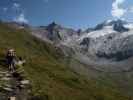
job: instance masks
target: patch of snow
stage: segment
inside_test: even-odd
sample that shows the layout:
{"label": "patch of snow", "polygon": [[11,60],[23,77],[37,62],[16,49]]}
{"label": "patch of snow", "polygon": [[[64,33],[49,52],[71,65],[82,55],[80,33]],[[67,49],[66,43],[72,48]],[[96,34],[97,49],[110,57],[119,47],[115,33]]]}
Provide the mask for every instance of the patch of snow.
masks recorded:
{"label": "patch of snow", "polygon": [[83,40],[85,37],[96,38],[107,35],[108,34],[116,33],[117,32],[113,30],[113,26],[106,26],[101,30],[99,30],[91,32],[82,36],[79,40]]}
{"label": "patch of snow", "polygon": [[133,29],[133,24],[127,24],[123,26],[126,28]]}
{"label": "patch of snow", "polygon": [[108,24],[114,20],[108,20],[104,23]]}
{"label": "patch of snow", "polygon": [[8,81],[12,78],[4,77],[0,80]]}
{"label": "patch of snow", "polygon": [[10,88],[6,88],[5,86],[4,90],[8,91],[12,91],[14,90]]}
{"label": "patch of snow", "polygon": [[21,84],[29,84],[30,83],[29,80],[25,80],[21,81]]}

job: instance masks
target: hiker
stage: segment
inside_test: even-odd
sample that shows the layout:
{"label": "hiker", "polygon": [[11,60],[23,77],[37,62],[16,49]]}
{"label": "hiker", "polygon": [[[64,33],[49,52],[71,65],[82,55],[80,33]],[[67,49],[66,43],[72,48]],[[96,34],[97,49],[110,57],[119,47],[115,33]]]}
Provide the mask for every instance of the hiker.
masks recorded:
{"label": "hiker", "polygon": [[14,49],[9,49],[7,52],[6,56],[6,60],[9,70],[13,72],[15,71],[15,62],[16,58],[15,51]]}

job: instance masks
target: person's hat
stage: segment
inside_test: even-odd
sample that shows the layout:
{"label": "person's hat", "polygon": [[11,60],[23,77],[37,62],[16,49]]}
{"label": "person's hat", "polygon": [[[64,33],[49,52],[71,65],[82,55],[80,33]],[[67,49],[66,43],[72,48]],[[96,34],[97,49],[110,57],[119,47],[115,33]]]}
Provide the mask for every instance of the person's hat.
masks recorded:
{"label": "person's hat", "polygon": [[16,50],[12,49],[7,50],[10,52],[14,52]]}

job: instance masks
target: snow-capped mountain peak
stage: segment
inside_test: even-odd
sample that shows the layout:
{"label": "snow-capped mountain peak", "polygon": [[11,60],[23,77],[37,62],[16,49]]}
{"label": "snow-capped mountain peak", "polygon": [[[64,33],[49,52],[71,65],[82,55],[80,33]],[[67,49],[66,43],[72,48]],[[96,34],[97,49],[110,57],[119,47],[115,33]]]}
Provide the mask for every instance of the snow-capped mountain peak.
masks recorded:
{"label": "snow-capped mountain peak", "polygon": [[101,58],[101,57],[109,59],[121,60],[126,59],[132,56],[133,54],[133,40],[133,24],[122,20],[107,20],[109,21],[105,21],[102,23],[97,25],[94,31],[87,33],[81,37],[79,38],[79,42],[81,46],[81,52],[84,49],[86,53],[86,55],[89,55],[90,57],[90,54],[94,56],[94,55]]}
{"label": "snow-capped mountain peak", "polygon": [[128,28],[123,25],[127,25],[128,24],[125,20],[121,20],[119,19],[117,20],[109,20],[102,22],[104,23],[98,24],[95,28],[95,30],[102,30],[104,27],[111,26],[113,27],[113,30],[120,32],[125,32],[129,30]]}

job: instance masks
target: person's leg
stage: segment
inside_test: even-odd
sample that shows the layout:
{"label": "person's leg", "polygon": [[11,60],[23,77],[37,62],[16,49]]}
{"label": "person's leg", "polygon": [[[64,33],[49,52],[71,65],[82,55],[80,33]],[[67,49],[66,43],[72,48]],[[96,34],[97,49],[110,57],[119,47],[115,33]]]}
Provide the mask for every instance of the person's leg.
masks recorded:
{"label": "person's leg", "polygon": [[12,63],[10,66],[10,71],[13,72]]}
{"label": "person's leg", "polygon": [[13,62],[11,65],[11,71],[14,72],[15,71]]}
{"label": "person's leg", "polygon": [[13,61],[12,64],[13,71],[15,71],[16,70],[15,65],[15,61]]}
{"label": "person's leg", "polygon": [[14,67],[13,63],[10,63],[9,66],[9,71],[14,72]]}
{"label": "person's leg", "polygon": [[11,69],[11,64],[8,64],[9,71],[11,71],[12,67]]}
{"label": "person's leg", "polygon": [[7,63],[8,66],[10,72],[12,68],[12,64],[10,60],[8,58]]}

